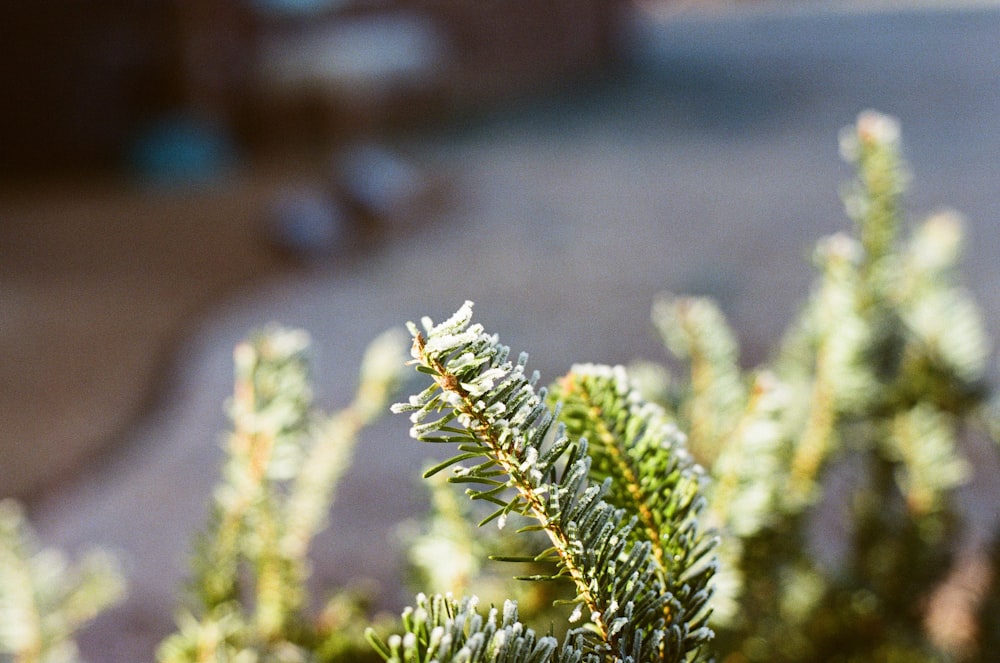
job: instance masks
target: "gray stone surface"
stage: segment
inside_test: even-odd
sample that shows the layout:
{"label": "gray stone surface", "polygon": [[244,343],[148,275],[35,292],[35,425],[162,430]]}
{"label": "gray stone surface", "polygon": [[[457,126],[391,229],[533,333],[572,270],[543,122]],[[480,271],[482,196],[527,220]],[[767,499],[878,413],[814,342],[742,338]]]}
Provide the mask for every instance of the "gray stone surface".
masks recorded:
{"label": "gray stone surface", "polygon": [[[920,212],[951,205],[969,218],[966,275],[986,311],[990,333],[1000,338],[1000,236],[996,206],[1000,158],[1000,11],[987,10],[856,13],[758,11],[705,17],[680,16],[636,28],[634,71],[593,89],[568,91],[403,145],[420,166],[449,183],[452,205],[414,234],[386,238],[382,246],[348,265],[276,283],[213,310],[190,335],[175,363],[163,403],[134,430],[131,442],[103,467],[40,506],[34,515],[46,542],[76,549],[90,542],[117,548],[128,564],[133,591],[127,604],[104,618],[82,641],[90,661],[150,660],[154,642],[168,631],[191,534],[203,521],[218,465],[223,403],[230,389],[230,349],[248,330],[272,320],[305,328],[314,336],[319,400],[329,408],[347,402],[358,357],[367,340],[385,328],[425,314],[444,318],[468,298],[477,302],[477,316],[516,350],[528,350],[544,379],[553,378],[575,361],[619,362],[664,356],[647,320],[652,297],[664,290],[716,295],[740,332],[749,363],[760,359],[785,325],[812,280],[807,257],[816,238],[846,228],[837,188],[850,173],[837,154],[837,132],[866,107],[899,116],[915,180],[908,207]],[[365,435],[331,516],[332,528],[317,545],[317,582],[327,585],[366,575],[384,579],[382,601],[391,605],[404,599],[395,579],[394,523],[419,512],[421,500],[413,469],[429,451],[407,438],[407,421],[388,417]]]}

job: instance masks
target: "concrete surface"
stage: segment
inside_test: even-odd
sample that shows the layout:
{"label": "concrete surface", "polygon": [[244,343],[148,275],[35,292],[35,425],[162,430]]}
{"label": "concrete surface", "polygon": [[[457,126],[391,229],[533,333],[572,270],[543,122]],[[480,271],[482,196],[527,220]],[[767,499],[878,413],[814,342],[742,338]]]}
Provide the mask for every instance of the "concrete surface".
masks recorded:
{"label": "concrete surface", "polygon": [[[127,604],[105,617],[81,640],[90,661],[150,661],[153,643],[168,632],[192,532],[202,524],[219,460],[219,436],[226,427],[221,406],[230,390],[230,349],[248,330],[272,320],[303,327],[314,335],[319,401],[331,407],[347,401],[359,352],[375,333],[421,315],[447,316],[465,299],[474,299],[478,318],[516,350],[527,350],[547,380],[577,361],[619,362],[664,356],[647,320],[651,299],[663,289],[716,295],[738,329],[750,362],[763,357],[812,280],[807,257],[817,237],[846,228],[837,188],[850,174],[837,155],[837,132],[863,109],[874,108],[900,117],[914,177],[909,207],[922,213],[947,204],[969,218],[966,276],[985,309],[991,334],[1000,338],[1000,233],[995,209],[1000,158],[1000,10],[863,12],[756,12],[677,16],[637,27],[632,73],[585,90],[572,90],[401,145],[428,172],[447,180],[454,195],[452,207],[415,233],[391,238],[362,260],[275,282],[217,308],[191,331],[175,361],[162,403],[132,432],[130,443],[103,466],[38,507],[34,515],[46,542],[75,549],[92,542],[119,549],[129,566],[133,591]],[[392,606],[409,594],[392,581],[397,561],[390,534],[395,523],[420,511],[420,494],[412,468],[430,452],[408,439],[406,420],[388,417],[365,435],[332,514],[332,528],[317,545],[316,581],[325,585],[368,575],[385,580],[381,601]]]}

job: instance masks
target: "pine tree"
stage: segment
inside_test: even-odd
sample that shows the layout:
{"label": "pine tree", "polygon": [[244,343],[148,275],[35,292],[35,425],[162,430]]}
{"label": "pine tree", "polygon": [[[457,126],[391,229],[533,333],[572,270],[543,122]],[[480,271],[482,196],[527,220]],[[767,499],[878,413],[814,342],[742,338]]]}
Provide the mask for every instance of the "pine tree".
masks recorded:
{"label": "pine tree", "polygon": [[[961,223],[954,213],[935,214],[907,235],[900,202],[908,178],[901,158],[898,122],[886,116],[867,111],[842,136],[842,153],[858,172],[846,195],[846,207],[855,227],[854,235],[839,234],[820,241],[816,254],[819,277],[802,313],[770,362],[748,374],[740,370],[733,334],[712,301],[666,297],[654,306],[654,319],[671,351],[690,362],[690,378],[673,414],[697,443],[693,445],[714,479],[709,492],[710,521],[721,530],[723,570],[715,622],[721,651],[734,651],[734,661],[948,661],[952,656],[990,660],[986,605],[994,605],[997,588],[987,589],[995,574],[979,552],[971,564],[954,566],[964,529],[955,494],[970,476],[960,443],[971,430],[986,434],[991,413],[984,380],[989,349],[975,303],[955,277]],[[970,568],[980,587],[954,600],[956,583],[969,583]],[[969,624],[964,633],[949,626],[947,620]]]}

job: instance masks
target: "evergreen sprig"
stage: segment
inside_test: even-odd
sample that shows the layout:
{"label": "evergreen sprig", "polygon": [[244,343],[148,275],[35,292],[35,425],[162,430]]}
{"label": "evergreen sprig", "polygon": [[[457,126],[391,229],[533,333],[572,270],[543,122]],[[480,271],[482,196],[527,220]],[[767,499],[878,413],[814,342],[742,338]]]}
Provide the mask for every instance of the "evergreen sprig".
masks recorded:
{"label": "evergreen sprig", "polygon": [[125,584],[117,561],[106,552],[94,550],[74,564],[61,551],[43,547],[36,538],[20,504],[11,498],[0,501],[0,660],[16,663],[75,663],[79,658],[74,636],[77,630],[124,596]]}
{"label": "evergreen sprig", "polygon": [[667,603],[665,618],[686,625],[685,648],[694,650],[711,636],[703,626],[710,612],[707,607],[715,565],[709,554],[715,543],[714,537],[707,536],[698,519],[705,504],[703,472],[685,448],[686,439],[663,408],[643,400],[631,385],[624,367],[587,364],[576,366],[553,386],[551,398],[562,405],[560,420],[564,422],[571,437],[588,439],[592,461],[591,474],[595,480],[612,479],[607,499],[613,505],[637,516],[637,525],[632,533],[636,541],[649,541],[661,575],[660,579],[672,599]]}
{"label": "evergreen sprig", "polygon": [[370,637],[372,644],[382,657],[391,663],[400,663],[412,661],[462,661],[466,663],[540,663],[548,661],[570,661],[572,657],[560,656],[557,639],[549,635],[541,637],[518,621],[517,604],[511,601],[505,602],[502,613],[493,607],[485,618],[478,611],[478,600],[468,597],[459,602],[448,595],[427,596],[419,594],[415,607],[407,608],[402,615],[402,624],[406,635],[391,635],[386,642],[376,637]]}
{"label": "evergreen sprig", "polygon": [[[510,515],[523,515],[537,522],[523,529],[544,531],[552,546],[532,560],[553,562],[555,571],[533,579],[572,581],[576,592],[573,622],[587,612],[590,622],[568,635],[584,648],[579,652],[589,660],[674,661],[697,659],[711,632],[701,628],[702,609],[708,591],[674,597],[664,584],[664,578],[687,578],[701,588],[699,573],[709,577],[712,565],[668,573],[658,561],[650,540],[634,535],[640,519],[639,513],[615,505],[610,497],[615,481],[609,476],[598,483],[591,479],[593,461],[586,439],[569,437],[565,424],[557,423],[560,414],[545,405],[546,389],[535,390],[538,375],[525,376],[526,354],[515,363],[508,360],[510,350],[472,321],[472,304],[467,301],[451,318],[437,325],[425,317],[423,333],[411,322],[412,354],[418,371],[432,376],[432,385],[392,409],[397,412],[411,412],[411,435],[422,441],[456,445],[459,453],[428,471],[428,476],[454,466],[453,482],[472,485],[467,491],[470,498],[492,503],[496,508],[481,524],[496,520],[502,528]],[[688,515],[697,495],[678,499],[677,530],[680,538],[692,535]],[[702,561],[701,551],[688,564]],[[691,624],[681,619],[695,617]]]}
{"label": "evergreen sprig", "polygon": [[722,443],[737,425],[747,394],[738,363],[739,349],[735,336],[717,305],[709,299],[702,297],[680,297],[662,295],[653,303],[652,320],[670,350],[678,357],[686,360],[690,367],[690,395],[684,402],[681,425],[687,433],[689,447],[699,462],[707,464],[713,463],[721,450]]}
{"label": "evergreen sprig", "polygon": [[314,536],[323,528],[339,479],[348,466],[360,431],[384,410],[399,379],[406,346],[398,331],[380,335],[370,344],[362,363],[360,383],[353,403],[328,417],[313,410],[307,355],[309,339],[303,331],[273,327],[258,333],[235,349],[235,388],[229,410],[233,425],[227,441],[223,480],[216,489],[211,524],[200,537],[194,561],[194,606],[178,617],[178,631],[159,646],[158,660],[169,663],[217,660],[327,661],[348,652],[357,658],[364,616],[345,591],[334,596],[316,619],[307,614],[308,547]]}

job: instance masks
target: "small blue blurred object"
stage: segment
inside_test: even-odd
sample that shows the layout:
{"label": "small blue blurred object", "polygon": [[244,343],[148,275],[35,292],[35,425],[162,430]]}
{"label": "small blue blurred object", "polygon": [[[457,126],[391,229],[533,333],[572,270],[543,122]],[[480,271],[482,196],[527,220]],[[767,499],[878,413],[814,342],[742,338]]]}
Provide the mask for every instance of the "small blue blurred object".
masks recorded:
{"label": "small blue blurred object", "polygon": [[330,197],[320,192],[303,188],[285,190],[271,202],[267,214],[265,232],[270,244],[291,257],[308,260],[329,256],[344,240],[348,231],[348,219],[341,207]]}
{"label": "small blue blurred object", "polygon": [[345,3],[341,0],[253,0],[251,4],[257,10],[263,13],[274,15],[286,15],[293,16],[314,14],[337,7]]}
{"label": "small blue blurred object", "polygon": [[398,221],[413,213],[428,196],[430,183],[417,168],[399,154],[381,145],[370,142],[363,142],[343,149],[334,159],[333,168],[335,187],[339,196],[354,209],[381,222]]}
{"label": "small blue blurred object", "polygon": [[133,143],[130,156],[130,163],[137,177],[143,182],[156,186],[167,187],[210,184],[231,167],[235,159],[235,149],[223,127],[183,114],[158,118],[144,130]]}

